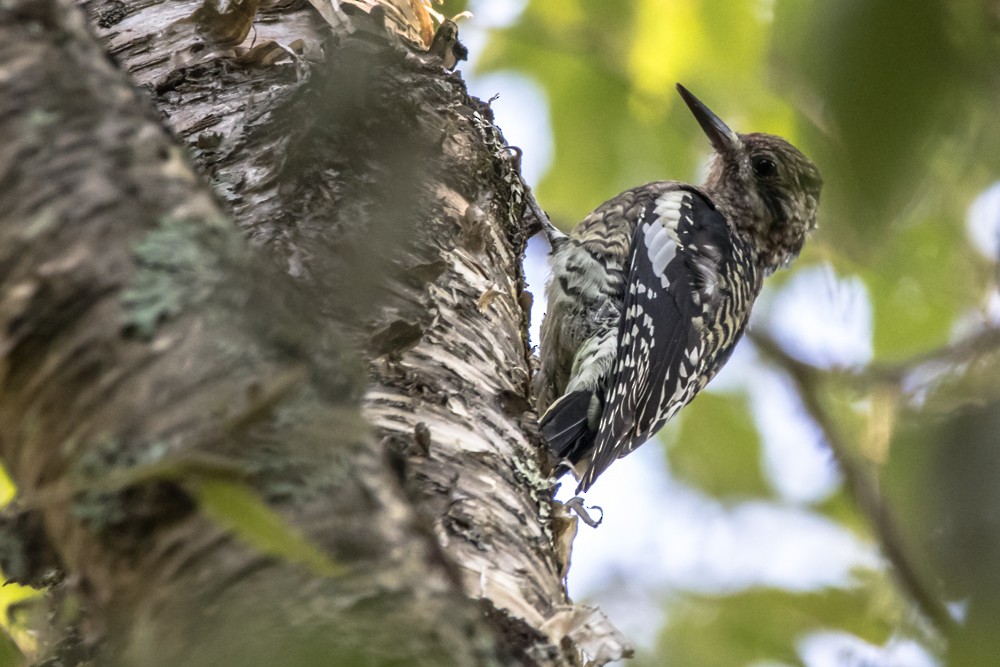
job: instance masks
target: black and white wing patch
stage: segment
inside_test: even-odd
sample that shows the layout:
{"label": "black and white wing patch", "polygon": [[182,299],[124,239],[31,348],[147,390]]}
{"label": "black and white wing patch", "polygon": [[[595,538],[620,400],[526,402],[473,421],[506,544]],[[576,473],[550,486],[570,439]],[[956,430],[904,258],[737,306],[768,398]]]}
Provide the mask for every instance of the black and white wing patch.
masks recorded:
{"label": "black and white wing patch", "polygon": [[732,256],[732,240],[725,218],[699,193],[687,190],[667,191],[644,211],[634,230],[623,311],[618,333],[618,355],[605,399],[605,405],[589,467],[580,482],[578,492],[585,491],[614,460],[640,446],[698,392],[708,379],[701,374],[706,355],[705,314],[716,310],[726,291],[723,278],[726,259]]}

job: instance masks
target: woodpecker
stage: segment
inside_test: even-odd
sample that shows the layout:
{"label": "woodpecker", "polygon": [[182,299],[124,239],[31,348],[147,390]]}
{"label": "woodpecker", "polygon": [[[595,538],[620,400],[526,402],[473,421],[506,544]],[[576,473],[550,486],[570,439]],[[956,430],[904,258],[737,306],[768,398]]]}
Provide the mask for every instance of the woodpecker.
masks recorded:
{"label": "woodpecker", "polygon": [[797,257],[809,232],[814,229],[822,182],[816,166],[785,139],[765,133],[738,134],[679,83],[677,89],[715,149],[707,179],[701,187],[675,181],[657,181],[625,191],[594,209],[568,236],[548,225],[544,226],[551,245],[552,278],[547,286],[547,313],[541,326],[540,367],[534,380],[542,433],[556,459],[570,464],[579,482],[577,493],[587,491],[612,462],[635,450],[696,396],[728,360],[745,327],[764,278]]}

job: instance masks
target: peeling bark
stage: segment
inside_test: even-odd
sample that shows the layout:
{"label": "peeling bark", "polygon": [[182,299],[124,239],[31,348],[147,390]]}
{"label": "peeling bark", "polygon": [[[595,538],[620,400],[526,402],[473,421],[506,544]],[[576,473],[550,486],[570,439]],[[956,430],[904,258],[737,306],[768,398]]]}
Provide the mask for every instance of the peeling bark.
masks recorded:
{"label": "peeling bark", "polygon": [[[19,487],[21,511],[36,513],[68,578],[50,596],[79,603],[79,615],[53,617],[45,650],[72,665],[92,657],[144,665],[188,664],[316,664],[317,656],[338,655],[366,664],[577,664],[581,648],[600,663],[623,653],[623,642],[596,611],[571,605],[563,585],[573,524],[553,502],[530,407],[530,365],[520,261],[526,239],[520,178],[487,107],[469,97],[459,76],[385,32],[378,15],[361,13],[333,31],[312,6],[297,2],[86,1],[85,6],[106,49],[154,102],[156,113],[109,64],[65,1],[20,0],[0,8],[0,330],[0,455]],[[213,483],[251,489],[348,574],[331,576],[255,548],[198,509]]]}

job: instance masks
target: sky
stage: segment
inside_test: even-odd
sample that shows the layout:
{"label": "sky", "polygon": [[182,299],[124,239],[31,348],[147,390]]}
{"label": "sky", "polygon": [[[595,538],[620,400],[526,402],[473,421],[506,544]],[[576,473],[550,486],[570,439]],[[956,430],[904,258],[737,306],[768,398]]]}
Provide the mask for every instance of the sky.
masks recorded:
{"label": "sky", "polygon": [[[837,524],[809,510],[808,504],[822,501],[837,490],[841,478],[817,427],[808,419],[788,380],[761,362],[750,341],[742,341],[732,359],[706,391],[748,390],[754,419],[763,440],[763,466],[778,500],[724,504],[673,477],[662,445],[651,442],[614,464],[586,496],[586,504],[602,507],[605,521],[595,530],[581,524],[567,582],[574,600],[597,603],[639,648],[651,648],[668,612],[663,601],[678,591],[722,593],[764,585],[803,591],[850,584],[853,569],[878,567],[882,560],[877,550]],[[799,270],[777,290],[766,287],[755,308],[752,326],[780,320],[782,329],[770,332],[793,355],[821,368],[862,366],[872,358],[872,312],[866,288],[858,277],[837,275],[828,265]],[[488,38],[488,30],[514,21],[525,4],[522,0],[483,0],[470,2],[474,18],[459,25],[472,60],[462,68],[471,93],[485,100],[499,94],[492,107],[507,141],[523,149],[522,172],[529,185],[537,184],[551,163],[553,145],[545,94],[535,83],[517,73],[498,73],[480,77],[473,74],[476,57]],[[878,648],[846,634],[816,633],[803,638],[797,649],[809,667],[866,664],[906,667],[932,667],[936,663],[917,644],[894,640]],[[998,183],[971,206],[968,233],[981,251],[995,258],[1000,247],[1000,187]],[[535,297],[530,334],[535,345],[544,305],[544,286],[549,275],[546,240],[537,235],[529,244],[524,264],[529,289]],[[567,477],[558,497],[568,500],[575,484]],[[1000,297],[992,310],[1000,320]],[[594,199],[594,207],[615,192]]]}

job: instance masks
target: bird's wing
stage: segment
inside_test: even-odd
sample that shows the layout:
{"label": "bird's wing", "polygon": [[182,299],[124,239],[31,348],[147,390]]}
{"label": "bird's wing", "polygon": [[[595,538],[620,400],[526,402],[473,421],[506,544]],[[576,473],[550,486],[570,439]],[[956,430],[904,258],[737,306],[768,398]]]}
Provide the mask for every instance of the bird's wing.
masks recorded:
{"label": "bird's wing", "polygon": [[653,434],[708,381],[699,374],[704,350],[705,314],[719,307],[725,291],[719,280],[724,263],[732,252],[732,241],[725,218],[698,192],[681,189],[664,193],[643,212],[633,234],[622,316],[618,331],[618,353],[589,467],[580,482],[579,492],[587,489],[614,460],[634,450]]}
{"label": "bird's wing", "polygon": [[601,204],[578,225],[571,236],[557,242],[552,254],[553,277],[546,287],[548,310],[542,323],[540,364],[534,380],[539,409],[541,430],[555,457],[577,463],[590,457],[603,404],[604,389],[614,369],[618,330],[630,260],[630,247],[636,222],[662,194],[683,186],[673,181],[658,181],[628,190]]}

